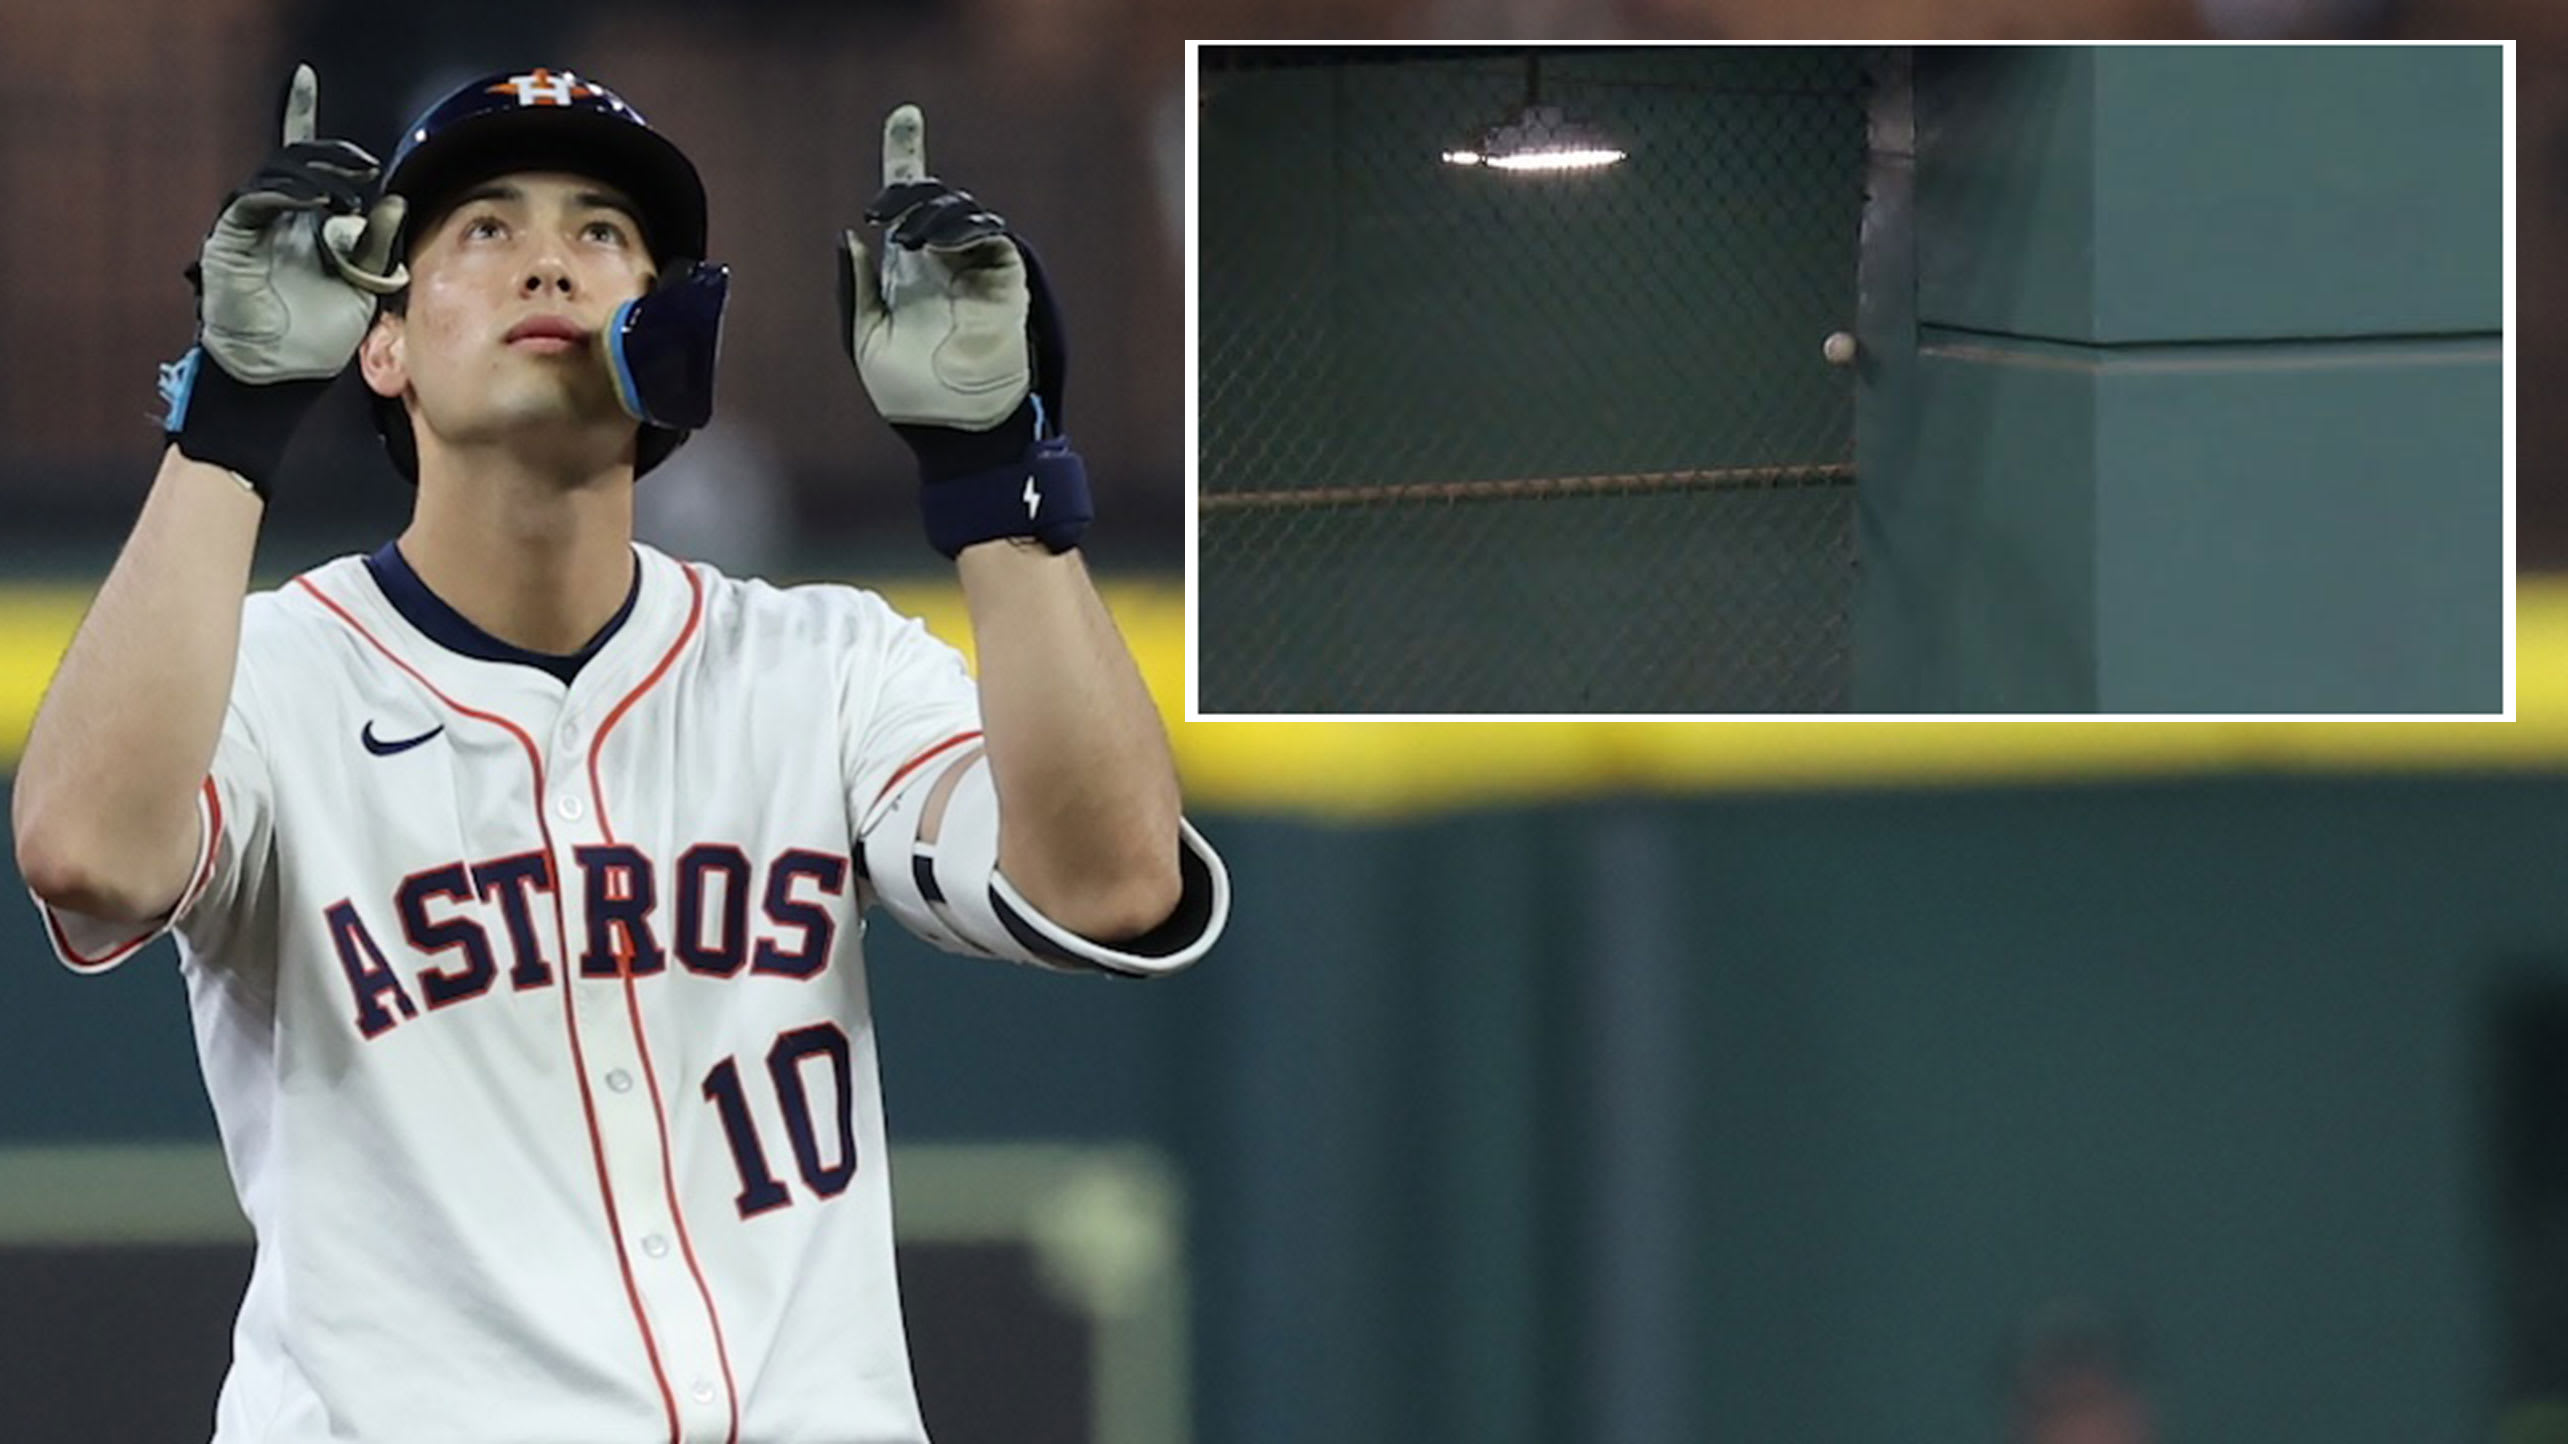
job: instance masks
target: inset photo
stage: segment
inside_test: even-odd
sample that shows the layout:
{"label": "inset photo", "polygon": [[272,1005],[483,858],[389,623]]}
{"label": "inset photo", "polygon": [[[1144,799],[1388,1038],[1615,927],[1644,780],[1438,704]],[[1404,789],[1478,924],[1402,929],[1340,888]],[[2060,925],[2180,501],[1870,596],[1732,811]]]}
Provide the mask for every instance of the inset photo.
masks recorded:
{"label": "inset photo", "polygon": [[2511,44],[1846,46],[1191,45],[1189,717],[1788,716],[2511,717]]}

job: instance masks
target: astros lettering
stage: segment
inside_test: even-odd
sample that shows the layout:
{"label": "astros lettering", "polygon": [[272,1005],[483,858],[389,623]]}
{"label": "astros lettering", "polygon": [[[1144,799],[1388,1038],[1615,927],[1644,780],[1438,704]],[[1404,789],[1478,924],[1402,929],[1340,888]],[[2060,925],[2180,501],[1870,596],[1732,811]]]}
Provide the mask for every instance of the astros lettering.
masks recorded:
{"label": "astros lettering", "polygon": [[[851,868],[848,856],[791,847],[757,865],[733,843],[703,843],[686,849],[669,872],[666,909],[658,864],[630,844],[583,846],[574,851],[583,875],[579,969],[584,978],[648,977],[676,965],[699,976],[730,978],[743,974],[809,980],[827,968],[838,928],[832,909],[820,900],[843,897]],[[545,852],[531,851],[467,863],[460,861],[410,874],[387,902],[410,958],[425,961],[403,976],[353,900],[343,899],[324,910],[328,931],[352,994],[355,1026],[371,1040],[411,1017],[487,994],[503,974],[517,993],[551,987],[557,975],[539,940],[538,914],[560,902]],[[494,943],[494,922],[506,952]]]}

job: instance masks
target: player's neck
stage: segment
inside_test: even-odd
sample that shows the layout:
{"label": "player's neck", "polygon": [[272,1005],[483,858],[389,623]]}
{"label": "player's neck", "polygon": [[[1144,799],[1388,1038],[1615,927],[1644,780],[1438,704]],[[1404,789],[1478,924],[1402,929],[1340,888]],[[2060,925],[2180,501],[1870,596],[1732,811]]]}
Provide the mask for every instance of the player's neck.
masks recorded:
{"label": "player's neck", "polygon": [[586,645],[624,605],[632,586],[632,481],[612,476],[584,486],[516,484],[480,472],[470,482],[449,482],[432,472],[425,476],[412,521],[399,540],[402,555],[429,590],[475,626],[501,641],[539,653],[567,655]]}

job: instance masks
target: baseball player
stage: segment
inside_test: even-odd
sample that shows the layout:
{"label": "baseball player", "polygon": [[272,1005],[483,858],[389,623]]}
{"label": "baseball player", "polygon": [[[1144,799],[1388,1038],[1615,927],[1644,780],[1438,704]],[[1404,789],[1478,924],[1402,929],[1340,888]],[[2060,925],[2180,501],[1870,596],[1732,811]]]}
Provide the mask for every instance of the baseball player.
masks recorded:
{"label": "baseball player", "polygon": [[[959,565],[981,673],[865,590],[743,582],[633,543],[635,482],[707,418],[726,271],[707,262],[705,193],[684,155],[607,87],[564,69],[494,75],[456,90],[405,133],[387,169],[350,142],[316,139],[314,75],[292,80],[279,150],[224,206],[200,252],[198,344],[164,376],[170,446],[131,537],[64,660],[26,746],[12,801],[20,864],[65,964],[97,972],[172,931],[225,1152],[258,1248],[214,1425],[218,1442],[920,1441],[897,1298],[882,1105],[859,939],[868,902],[944,949],[1060,969],[1154,977],[1199,959],[1227,915],[1224,869],[1186,822],[1162,726],[1075,549],[1090,509],[1082,467],[1061,433],[1064,344],[1042,270],[1004,220],[928,174],[918,110],[891,113],[873,239],[843,236],[837,321],[866,393],[917,455],[928,534]],[[243,599],[257,531],[297,419],[353,357],[417,506],[399,539]]]}

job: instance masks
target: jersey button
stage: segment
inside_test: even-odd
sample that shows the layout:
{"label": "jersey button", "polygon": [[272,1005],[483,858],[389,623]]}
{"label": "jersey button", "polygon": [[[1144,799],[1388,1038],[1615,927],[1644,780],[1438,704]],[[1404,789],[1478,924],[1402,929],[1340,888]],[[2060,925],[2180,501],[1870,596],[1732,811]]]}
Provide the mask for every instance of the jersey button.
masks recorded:
{"label": "jersey button", "polygon": [[565,794],[557,800],[557,812],[563,819],[577,822],[584,814],[584,804],[576,794]]}
{"label": "jersey button", "polygon": [[691,1384],[690,1393],[694,1401],[703,1404],[712,1403],[716,1396],[716,1387],[710,1379],[700,1378]]}
{"label": "jersey button", "polygon": [[632,1076],[625,1070],[618,1068],[609,1071],[605,1076],[606,1085],[613,1091],[620,1093],[628,1092],[633,1084]]}
{"label": "jersey button", "polygon": [[641,1246],[645,1254],[655,1259],[665,1257],[670,1249],[666,1237],[655,1233],[645,1236],[641,1242]]}

